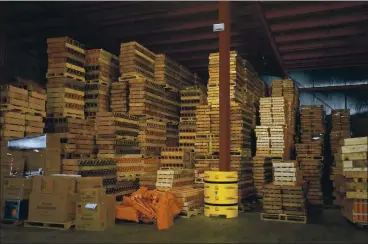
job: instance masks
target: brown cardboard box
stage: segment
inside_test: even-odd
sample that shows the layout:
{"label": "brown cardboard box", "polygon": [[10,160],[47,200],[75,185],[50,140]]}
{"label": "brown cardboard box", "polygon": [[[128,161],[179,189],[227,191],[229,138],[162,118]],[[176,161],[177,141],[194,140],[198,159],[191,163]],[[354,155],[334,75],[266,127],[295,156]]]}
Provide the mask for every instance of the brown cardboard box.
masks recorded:
{"label": "brown cardboard box", "polygon": [[29,170],[37,170],[40,168],[46,169],[53,170],[53,171],[60,170],[61,163],[60,152],[61,154],[60,149],[46,149],[44,150],[35,151],[31,150],[25,151],[24,150],[23,155],[26,161],[28,171]]}
{"label": "brown cardboard box", "polygon": [[106,197],[106,190],[103,188],[87,188],[85,189],[81,189],[80,192],[80,200],[81,202],[92,203],[96,203],[104,201]]}
{"label": "brown cardboard box", "polygon": [[115,195],[108,195],[106,196],[108,207],[108,227],[111,227],[115,225],[115,216],[116,210],[115,212],[116,203],[116,199]]}
{"label": "brown cardboard box", "polygon": [[46,194],[61,193],[68,194],[66,193],[72,194],[76,192],[76,177],[62,176],[36,176],[34,177],[32,193],[44,193]]}
{"label": "brown cardboard box", "polygon": [[2,183],[3,186],[2,193],[3,194],[2,199],[7,200],[19,200],[28,199],[32,189],[32,185],[33,179],[20,178],[10,177],[4,177]]}
{"label": "brown cardboard box", "polygon": [[71,221],[75,219],[76,209],[75,210],[76,205],[77,195],[75,194],[41,194],[32,192],[30,196],[28,221],[43,222],[63,223]]}
{"label": "brown cardboard box", "polygon": [[101,197],[101,202],[92,203],[88,202],[77,202],[76,227],[77,231],[78,230],[101,231],[106,229],[115,225],[115,207],[116,203],[115,196],[111,195]]}
{"label": "brown cardboard box", "polygon": [[96,203],[96,204],[81,202],[77,202],[76,226],[76,229],[79,230],[100,231],[105,230],[108,226],[108,206],[106,202]]}
{"label": "brown cardboard box", "polygon": [[7,156],[1,157],[0,162],[1,172],[1,176],[10,176],[12,172],[12,174],[23,177],[25,165],[26,163],[23,157],[23,153],[20,151],[8,150]]}
{"label": "brown cardboard box", "polygon": [[60,151],[61,146],[60,139],[60,135],[56,134],[47,134],[46,137],[46,147],[49,149],[59,149]]}
{"label": "brown cardboard box", "polygon": [[81,189],[92,188],[103,188],[103,181],[102,177],[79,177],[81,178],[77,178],[77,191],[79,194]]}

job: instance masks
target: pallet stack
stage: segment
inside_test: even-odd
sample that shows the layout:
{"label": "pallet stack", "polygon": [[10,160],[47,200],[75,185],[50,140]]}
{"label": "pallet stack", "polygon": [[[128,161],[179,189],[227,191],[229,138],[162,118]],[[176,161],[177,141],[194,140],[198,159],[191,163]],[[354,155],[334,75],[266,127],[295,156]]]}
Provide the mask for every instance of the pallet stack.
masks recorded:
{"label": "pallet stack", "polygon": [[307,184],[303,182],[299,182],[292,186],[288,186],[276,185],[272,183],[264,185],[263,190],[263,205],[261,215],[261,220],[270,221],[284,222],[299,223],[307,223],[307,201],[306,197],[308,190]]}
{"label": "pallet stack", "polygon": [[47,117],[45,120],[45,133],[51,133],[57,135],[60,139],[60,144],[61,146],[60,150],[62,158],[70,159],[87,158],[91,158],[95,157],[94,146],[94,136],[95,132],[94,127],[89,121],[79,119],[67,118],[57,118]]}
{"label": "pallet stack", "polygon": [[85,107],[84,112],[85,110],[85,117],[88,118],[95,119],[96,117],[96,113],[99,112],[108,112],[109,110],[109,93],[110,93],[108,85],[90,83],[92,84],[86,84],[85,89],[85,98],[84,96]]}
{"label": "pallet stack", "polygon": [[306,182],[303,181],[302,174],[299,169],[297,161],[287,160],[288,161],[274,159],[272,162],[274,182],[263,186],[263,209],[261,213],[261,220],[272,221],[294,222],[299,223],[307,223],[307,196],[308,188]]}
{"label": "pallet stack", "polygon": [[118,81],[113,81],[111,87],[110,104],[110,108],[112,112],[118,112],[127,113],[129,108],[128,103],[128,92],[129,90],[128,85],[128,81],[127,81],[123,78],[119,78]]}
{"label": "pallet stack", "polygon": [[294,128],[289,126],[292,122],[289,118],[289,107],[287,102],[284,97],[269,97],[265,98],[261,98],[260,103],[260,114],[261,126],[257,126],[255,130],[257,139],[257,149],[256,156],[273,157],[277,157],[286,158],[290,157],[293,144],[293,138],[294,132],[292,128]]}
{"label": "pallet stack", "polygon": [[46,76],[47,79],[60,77],[64,77],[69,78],[73,80],[85,82],[85,62],[86,58],[84,45],[68,37],[61,37],[59,38],[47,38],[48,69]]}
{"label": "pallet stack", "polygon": [[127,43],[122,43],[120,47],[120,57],[119,55],[120,63],[120,73],[124,76],[137,75],[150,81],[155,81],[155,54],[143,46],[136,42],[129,42]]}
{"label": "pallet stack", "polygon": [[122,113],[104,112],[98,112],[96,120],[96,143],[98,147],[98,158],[114,158],[118,155],[125,154],[136,154],[140,153],[140,149],[138,144],[139,124],[139,120],[137,117]]}
{"label": "pallet stack", "polygon": [[196,124],[196,113],[197,107],[206,103],[206,98],[205,89],[199,86],[188,86],[183,88],[180,92],[181,104],[180,118],[179,129],[179,146],[183,148],[195,149],[196,133],[197,129]]}
{"label": "pallet stack", "polygon": [[322,106],[301,106],[300,133],[301,143],[296,144],[297,159],[303,172],[304,180],[309,182],[308,200],[309,204],[323,206],[323,192],[321,180],[323,173],[324,145],[325,123],[324,118],[325,114]]}
{"label": "pallet stack", "polygon": [[254,157],[253,158],[253,178],[256,196],[262,197],[262,191],[263,185],[270,183],[272,180],[272,159],[264,156],[256,156]]}
{"label": "pallet stack", "polygon": [[340,141],[346,138],[350,138],[350,111],[347,109],[336,109],[331,111],[331,118],[332,126],[330,134],[331,152],[333,156],[334,160],[332,167],[332,173],[330,177],[333,183],[334,190],[333,194],[334,202],[333,200],[334,205],[343,206],[345,197],[345,192],[341,190],[345,184],[345,180],[343,174],[343,164],[341,158],[337,155],[336,155],[339,151],[340,146]]}
{"label": "pallet stack", "polygon": [[160,160],[161,162],[161,167],[168,168],[193,168],[194,162],[194,153],[192,150],[184,148],[178,147],[166,147],[162,149],[161,154]]}
{"label": "pallet stack", "polygon": [[103,184],[107,194],[116,194],[116,163],[115,159],[63,159],[62,162],[62,171],[61,169],[62,174],[73,175],[81,175],[81,177],[103,177]]}
{"label": "pallet stack", "polygon": [[26,114],[28,110],[28,93],[26,90],[12,86],[2,85],[0,88],[0,98],[1,102],[0,107],[1,111],[0,116],[1,125],[0,126],[0,136],[1,140],[6,139],[11,139],[20,138],[24,137],[26,128]]}
{"label": "pallet stack", "polygon": [[331,151],[333,154],[337,153],[340,146],[339,143],[340,140],[346,138],[350,138],[350,110],[348,109],[335,109],[331,110],[331,115],[332,127],[330,135],[331,147]]}
{"label": "pallet stack", "polygon": [[162,148],[166,147],[166,124],[167,123],[152,119],[141,118],[139,124],[140,128],[138,137],[140,149],[141,149],[141,153],[147,156],[160,156]]}
{"label": "pallet stack", "polygon": [[[181,90],[182,84],[186,81],[186,77],[182,77],[182,75],[186,73],[181,70],[185,68],[166,55],[162,54],[157,54],[155,57],[155,82],[158,84],[162,85],[166,88],[169,88],[177,91]],[[193,83],[194,79],[189,80]],[[191,83],[190,83],[186,85],[191,85]],[[189,74],[191,73],[188,70]]]}
{"label": "pallet stack", "polygon": [[171,191],[174,196],[176,201],[178,201],[182,207],[181,206],[181,211],[180,215],[181,215],[188,218],[195,215],[199,214],[203,212],[204,200],[204,193],[203,189],[182,189],[178,190]]}
{"label": "pallet stack", "polygon": [[106,86],[110,86],[112,82],[117,80],[119,76],[119,58],[116,56],[102,49],[90,49],[86,51],[86,83],[93,84],[101,84]]}
{"label": "pallet stack", "polygon": [[166,89],[164,99],[164,103],[168,113],[170,113],[171,117],[167,122],[166,127],[167,125],[167,135],[166,146],[169,147],[175,147],[179,146],[179,133],[180,111],[180,93],[177,91],[173,91]]}
{"label": "pallet stack", "polygon": [[361,137],[359,138],[351,138],[343,139],[341,148],[339,151],[338,156],[342,161],[343,165],[344,185],[343,189],[346,193],[346,197],[343,201],[343,206],[342,210],[343,216],[355,224],[360,226],[364,226],[368,225],[368,185],[367,181],[368,177],[368,156],[368,137]]}
{"label": "pallet stack", "polygon": [[194,180],[194,170],[192,169],[175,169],[159,168],[161,169],[157,171],[156,188],[157,190],[162,191],[176,190],[183,189],[189,189],[193,188]]}
{"label": "pallet stack", "polygon": [[299,168],[299,165],[297,161],[291,160],[283,160],[273,159],[272,162],[274,180],[273,183],[274,185],[287,186],[295,186],[301,182],[303,182],[303,176],[302,172]]}

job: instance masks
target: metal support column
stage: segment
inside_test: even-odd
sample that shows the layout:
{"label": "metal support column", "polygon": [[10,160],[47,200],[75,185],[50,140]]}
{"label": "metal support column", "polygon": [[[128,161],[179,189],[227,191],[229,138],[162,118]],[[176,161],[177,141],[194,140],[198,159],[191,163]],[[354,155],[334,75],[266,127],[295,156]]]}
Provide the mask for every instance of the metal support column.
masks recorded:
{"label": "metal support column", "polygon": [[220,162],[219,167],[220,171],[230,171],[230,85],[229,81],[230,77],[230,1],[219,1],[219,23],[224,23],[224,30],[219,33],[219,92],[220,130],[219,137],[220,135],[219,150]]}

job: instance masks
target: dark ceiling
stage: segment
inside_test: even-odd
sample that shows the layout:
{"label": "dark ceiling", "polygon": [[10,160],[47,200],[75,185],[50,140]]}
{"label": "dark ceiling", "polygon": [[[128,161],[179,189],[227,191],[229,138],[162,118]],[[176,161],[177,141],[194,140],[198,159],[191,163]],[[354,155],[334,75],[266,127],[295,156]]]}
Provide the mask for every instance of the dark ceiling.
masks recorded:
{"label": "dark ceiling", "polygon": [[[218,2],[97,2],[76,2],[8,2],[6,6],[7,35],[9,44],[46,60],[46,38],[67,35],[85,44],[89,48],[102,48],[119,55],[120,43],[136,40],[156,53],[165,53],[200,74],[206,80],[209,53],[218,51],[218,33],[212,32],[212,25],[218,22]],[[351,65],[368,65],[368,13],[368,2],[231,2],[231,46],[254,65],[258,73],[284,76],[288,70],[297,69]]]}

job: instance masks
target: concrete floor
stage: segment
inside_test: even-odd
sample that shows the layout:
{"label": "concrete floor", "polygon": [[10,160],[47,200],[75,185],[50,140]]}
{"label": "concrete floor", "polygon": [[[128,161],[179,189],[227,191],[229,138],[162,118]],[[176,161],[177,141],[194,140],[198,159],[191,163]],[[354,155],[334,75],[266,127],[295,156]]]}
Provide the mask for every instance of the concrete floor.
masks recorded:
{"label": "concrete floor", "polygon": [[368,241],[368,229],[358,229],[342,217],[339,210],[330,209],[325,211],[316,218],[311,219],[309,224],[297,224],[260,221],[260,213],[240,213],[239,218],[230,220],[215,218],[207,218],[203,216],[196,216],[189,219],[176,219],[172,229],[165,231],[158,231],[155,225],[149,225],[130,223],[122,223],[114,227],[103,232],[66,231],[50,230],[9,226],[2,225],[1,232],[1,244],[8,243],[110,243],[241,243],[315,243],[319,242],[328,243],[364,243]]}

